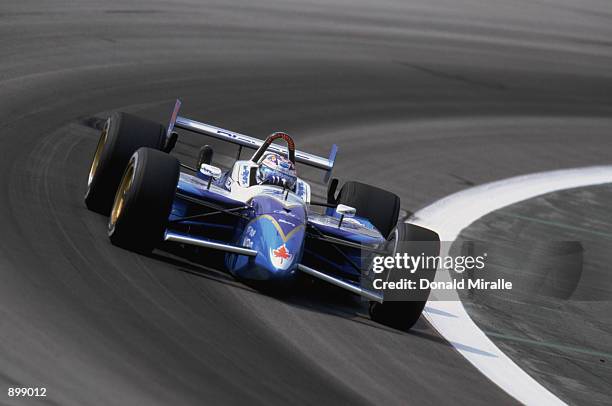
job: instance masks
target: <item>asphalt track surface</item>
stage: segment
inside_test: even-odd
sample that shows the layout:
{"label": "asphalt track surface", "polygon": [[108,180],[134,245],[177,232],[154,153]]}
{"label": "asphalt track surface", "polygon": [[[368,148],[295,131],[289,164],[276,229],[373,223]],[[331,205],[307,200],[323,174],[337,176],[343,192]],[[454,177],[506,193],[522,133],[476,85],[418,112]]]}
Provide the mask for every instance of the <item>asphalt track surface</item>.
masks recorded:
{"label": "asphalt track surface", "polygon": [[[342,300],[268,297],[233,281],[220,271],[185,262],[161,252],[148,258],[112,247],[105,236],[105,218],[87,211],[82,202],[89,161],[99,133],[95,128],[108,111],[123,110],[166,122],[175,96],[183,97],[183,115],[260,137],[279,129],[293,134],[300,149],[325,155],[333,141],[341,147],[336,176],[380,185],[401,195],[403,208],[411,211],[468,186],[524,173],[610,162],[612,118],[612,7],[607,1],[547,1],[483,0],[399,2],[331,1],[176,1],[58,1],[53,3],[33,0],[0,5],[0,228],[3,232],[0,247],[0,386],[46,386],[50,404],[142,404],[261,403],[508,404],[514,401],[471,366],[423,322],[408,334],[376,326]],[[1,403],[28,404],[2,395]]]}

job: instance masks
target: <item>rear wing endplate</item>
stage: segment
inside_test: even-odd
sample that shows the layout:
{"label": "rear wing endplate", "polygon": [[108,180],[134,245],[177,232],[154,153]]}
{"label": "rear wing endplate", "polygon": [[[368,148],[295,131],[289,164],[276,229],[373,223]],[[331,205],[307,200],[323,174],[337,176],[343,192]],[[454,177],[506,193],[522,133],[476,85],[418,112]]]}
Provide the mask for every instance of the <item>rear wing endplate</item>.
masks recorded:
{"label": "rear wing endplate", "polygon": [[[253,137],[223,129],[183,117],[179,116],[178,113],[181,105],[181,101],[177,99],[168,128],[167,136],[170,137],[175,128],[178,128],[194,132],[245,147],[253,149],[258,149],[265,141]],[[326,171],[325,178],[325,183],[329,180],[335,161],[338,149],[335,143],[332,147],[329,157],[325,158],[297,150],[295,152],[295,157],[297,162]],[[276,144],[271,144],[268,149],[277,153],[285,153],[285,148]]]}

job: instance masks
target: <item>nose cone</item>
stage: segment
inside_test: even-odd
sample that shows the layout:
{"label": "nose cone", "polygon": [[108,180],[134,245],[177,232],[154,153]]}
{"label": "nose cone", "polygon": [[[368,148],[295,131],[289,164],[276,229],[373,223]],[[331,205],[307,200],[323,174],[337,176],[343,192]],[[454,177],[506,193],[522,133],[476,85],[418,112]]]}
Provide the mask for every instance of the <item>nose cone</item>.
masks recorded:
{"label": "nose cone", "polygon": [[297,272],[297,265],[301,262],[303,252],[306,226],[305,211],[303,205],[283,205],[284,201],[274,202],[267,201],[265,205],[255,205],[255,207],[266,207],[265,213],[260,213],[249,222],[242,235],[241,244],[255,250],[259,253],[254,257],[249,258],[245,257],[237,258],[233,271],[238,277],[254,280],[266,280],[287,281],[293,279]]}
{"label": "nose cone", "polygon": [[303,223],[297,222],[293,218],[278,214],[274,215],[262,215],[257,220],[257,226],[261,232],[258,244],[261,248],[257,248],[259,254],[255,259],[256,264],[266,273],[269,278],[278,279],[292,278],[296,271],[297,265],[301,260],[304,243],[305,227]]}

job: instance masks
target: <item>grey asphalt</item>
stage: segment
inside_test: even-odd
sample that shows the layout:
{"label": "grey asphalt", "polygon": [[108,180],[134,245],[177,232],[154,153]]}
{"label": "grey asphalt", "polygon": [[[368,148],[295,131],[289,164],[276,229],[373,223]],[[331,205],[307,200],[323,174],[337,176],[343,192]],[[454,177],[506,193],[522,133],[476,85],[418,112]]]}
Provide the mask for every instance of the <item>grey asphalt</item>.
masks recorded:
{"label": "grey asphalt", "polygon": [[[54,1],[28,0],[0,5],[0,228],[3,232],[0,247],[0,386],[47,386],[47,404],[217,404],[221,403],[508,404],[514,401],[479,373],[422,321],[409,334],[377,326],[342,300],[268,297],[235,282],[224,273],[162,254],[144,257],[111,246],[105,236],[105,218],[87,211],[82,202],[89,161],[97,140],[96,126],[107,111],[122,110],[165,122],[175,97],[183,97],[183,115],[261,137],[277,129],[290,132],[302,150],[326,155],[333,141],[340,146],[336,176],[378,184],[401,195],[403,209],[413,211],[441,197],[474,184],[541,170],[606,163],[610,160],[612,113],[612,6],[606,1],[569,1],[479,0],[402,2],[330,1]],[[29,400],[0,397],[0,403],[27,404]],[[182,145],[179,154],[194,151]]]}

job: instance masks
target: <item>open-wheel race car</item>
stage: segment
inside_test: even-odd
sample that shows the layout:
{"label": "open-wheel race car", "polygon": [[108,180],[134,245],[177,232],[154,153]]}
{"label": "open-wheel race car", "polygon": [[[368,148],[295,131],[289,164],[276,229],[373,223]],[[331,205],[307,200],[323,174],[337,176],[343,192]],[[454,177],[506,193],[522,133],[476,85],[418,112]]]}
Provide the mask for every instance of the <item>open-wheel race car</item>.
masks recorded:
{"label": "open-wheel race car", "polygon": [[[373,320],[398,328],[409,328],[418,320],[428,296],[413,301],[385,301],[383,292],[364,287],[361,281],[367,265],[363,262],[373,254],[396,254],[400,241],[429,241],[439,248],[439,237],[434,231],[399,221],[400,200],[397,195],[374,186],[354,181],[345,182],[338,192],[338,179],[329,181],[338,149],[334,144],[328,159],[296,150],[293,139],[285,133],[275,132],[264,141],[178,116],[181,103],[177,100],[169,125],[163,125],[125,113],[113,113],[105,122],[93,158],[88,178],[85,202],[89,209],[109,216],[108,235],[114,245],[145,254],[167,241],[224,252],[224,265],[237,279],[288,286],[301,274],[320,279],[369,300],[369,313]],[[212,165],[213,149],[207,145],[201,147],[195,167],[181,162],[170,153],[178,140],[177,128],[239,145],[238,157],[230,168],[224,171]],[[329,183],[326,201],[312,201],[310,184],[297,176],[296,167],[299,163],[323,170],[325,183]],[[242,147],[256,150],[250,159],[240,160]],[[284,142],[285,146],[273,143],[277,140]]]}

